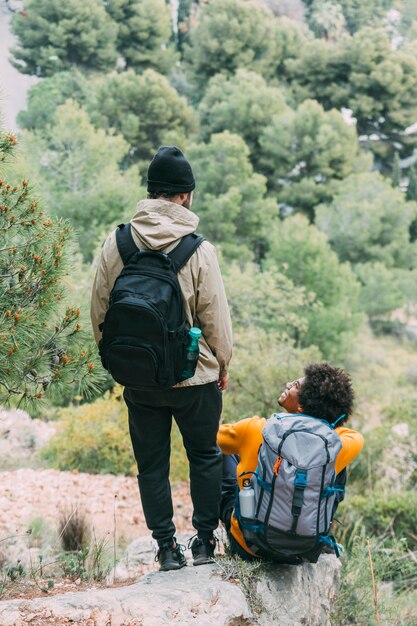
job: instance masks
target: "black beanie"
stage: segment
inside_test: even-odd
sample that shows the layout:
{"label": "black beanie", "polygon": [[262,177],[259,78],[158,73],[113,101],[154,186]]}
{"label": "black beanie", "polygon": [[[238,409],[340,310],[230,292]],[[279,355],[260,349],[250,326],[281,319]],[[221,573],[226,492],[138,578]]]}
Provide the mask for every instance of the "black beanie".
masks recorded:
{"label": "black beanie", "polygon": [[161,146],[149,164],[147,176],[147,191],[152,192],[161,190],[163,191],[183,193],[192,191],[195,187],[195,180],[191,166],[179,148],[175,146]]}

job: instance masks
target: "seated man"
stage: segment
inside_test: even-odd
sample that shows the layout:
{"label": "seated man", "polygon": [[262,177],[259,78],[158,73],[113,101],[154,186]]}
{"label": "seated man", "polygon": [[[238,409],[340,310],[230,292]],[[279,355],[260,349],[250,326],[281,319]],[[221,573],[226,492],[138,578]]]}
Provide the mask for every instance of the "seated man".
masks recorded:
{"label": "seated man", "polygon": [[[325,363],[306,366],[304,377],[287,384],[278,401],[281,406],[290,414],[286,419],[286,423],[292,419],[300,421],[305,416],[307,427],[314,422],[313,426],[324,428],[324,434],[332,437],[334,461],[328,476],[332,476],[328,490],[335,497],[335,492],[340,491],[329,517],[332,518],[337,504],[343,497],[345,473],[343,471],[361,451],[364,441],[361,434],[343,426],[352,410],[354,394],[350,377],[345,371]],[[267,422],[265,418],[254,416],[235,423],[221,425],[218,436],[218,443],[223,453],[223,477],[221,511],[221,519],[227,530],[232,552],[248,560],[261,556],[268,556],[267,551],[249,548],[244,537],[244,523],[239,517],[239,511],[235,511],[237,484],[242,490],[242,483],[254,474],[258,464],[258,452],[263,441],[262,430]],[[297,485],[300,490],[287,507],[300,516],[300,511],[294,505],[296,497],[300,498],[296,504],[303,506],[304,491],[308,479],[304,475],[305,485]],[[311,446],[308,447],[305,462],[299,463],[298,467],[317,467],[318,463],[311,462]],[[267,486],[256,473],[252,484],[258,482],[271,493],[271,483]],[[297,535],[293,533],[297,525],[298,517],[293,527],[286,531],[284,538],[292,534],[293,539]],[[273,472],[278,476],[281,458],[278,454]],[[275,421],[283,424],[283,418],[279,415],[274,415]],[[321,547],[320,545],[311,561],[317,560]],[[329,495],[319,492],[318,500]],[[306,471],[302,469],[294,472],[307,475]],[[301,562],[302,559],[289,560],[284,562]],[[294,470],[290,463],[286,463],[289,471]],[[272,481],[272,492],[275,482],[271,469]],[[276,499],[280,497],[281,492],[277,488]],[[311,440],[320,442],[320,435]],[[326,511],[326,525],[330,526]],[[335,426],[334,431],[328,428],[329,425]],[[296,482],[292,476],[292,486]],[[311,484],[314,477],[310,474]],[[299,455],[299,446],[295,446]],[[312,421],[309,417],[318,418]],[[326,444],[325,452],[329,451]]]}

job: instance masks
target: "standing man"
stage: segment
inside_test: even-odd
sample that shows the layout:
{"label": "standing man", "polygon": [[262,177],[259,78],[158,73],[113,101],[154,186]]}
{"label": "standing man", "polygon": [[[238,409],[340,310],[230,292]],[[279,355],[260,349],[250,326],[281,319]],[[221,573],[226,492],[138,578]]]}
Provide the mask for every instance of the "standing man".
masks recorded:
{"label": "standing man", "polygon": [[[169,474],[170,460],[170,436],[173,416],[176,421],[182,436],[190,466],[190,488],[193,505],[192,523],[198,533],[191,546],[194,566],[207,563],[213,559],[215,544],[213,533],[218,524],[222,474],[222,457],[216,441],[222,407],[222,393],[228,386],[228,369],[232,348],[232,331],[230,315],[223,283],[214,247],[205,239],[178,273],[187,323],[201,328],[200,355],[195,375],[171,388],[160,390],[139,390],[125,389],[124,396],[129,412],[129,426],[133,449],[138,467],[138,482],[146,523],[158,545],[157,559],[162,571],[182,568],[187,562],[176,542]],[[174,146],[160,147],[150,163],[147,178],[148,199],[140,201],[131,222],[131,233],[138,248],[156,250],[168,253],[176,247],[183,237],[195,231],[200,220],[191,210],[195,181],[192,169],[180,149]],[[95,338],[98,344],[102,336],[100,329],[109,305],[109,296],[116,279],[124,266],[118,251],[115,230],[107,237],[102,250],[92,291],[91,316]]]}

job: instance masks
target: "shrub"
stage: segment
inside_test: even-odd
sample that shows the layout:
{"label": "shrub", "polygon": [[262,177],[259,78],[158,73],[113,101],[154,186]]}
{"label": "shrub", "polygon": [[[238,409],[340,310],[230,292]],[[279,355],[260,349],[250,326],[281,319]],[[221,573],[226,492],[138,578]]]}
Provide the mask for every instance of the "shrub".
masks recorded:
{"label": "shrub", "polygon": [[363,529],[368,535],[384,539],[389,538],[393,540],[406,540],[410,550],[417,550],[417,537],[415,533],[417,526],[417,494],[413,491],[404,491],[399,493],[382,494],[358,495],[352,498],[339,509],[337,517],[341,520],[344,526],[343,532],[337,531],[337,538],[349,546],[354,542],[359,529]]}
{"label": "shrub", "polygon": [[64,409],[60,412],[61,418],[58,424],[57,431],[42,452],[42,456],[54,467],[61,470],[76,469],[83,472],[98,473],[131,474],[133,467],[133,457],[130,446],[128,431],[127,412],[119,392],[119,396],[107,394],[103,399],[97,400],[93,403]]}
{"label": "shrub", "polygon": [[88,525],[85,513],[81,512],[78,507],[73,511],[66,510],[61,512],[59,523],[59,536],[63,550],[66,552],[73,552],[82,550],[86,547],[89,532]]}
{"label": "shrub", "polygon": [[[367,538],[366,533],[362,532],[353,542],[350,550],[343,559],[341,584],[338,597],[333,610],[331,623],[335,626],[340,626],[348,624],[375,624],[375,614],[372,578],[368,547],[368,540],[371,553],[378,601],[378,608],[383,624],[397,625],[409,623],[402,620],[398,612],[398,604],[407,594],[399,594],[394,591],[405,587],[401,584],[416,576],[416,563],[413,559],[413,555],[409,556],[406,543],[401,541],[386,543]],[[394,581],[391,594],[386,592],[387,586],[382,594],[381,584],[389,581]]]}
{"label": "shrub", "polygon": [[[66,408],[61,411],[56,433],[41,452],[42,457],[53,467],[62,470],[76,469],[82,472],[136,475],[136,467],[129,437],[127,409],[121,395],[121,387],[116,387],[113,393],[109,392],[91,404]],[[188,464],[177,427],[173,428],[171,464],[171,477],[175,480],[188,479]]]}
{"label": "shrub", "polygon": [[301,376],[306,365],[320,359],[320,352],[314,345],[303,349],[294,347],[292,342],[259,328],[248,327],[234,332],[234,355],[231,363],[229,388],[224,398],[223,417],[226,422],[233,422],[252,415],[257,415],[268,417],[274,412],[282,411],[277,401],[287,382]]}

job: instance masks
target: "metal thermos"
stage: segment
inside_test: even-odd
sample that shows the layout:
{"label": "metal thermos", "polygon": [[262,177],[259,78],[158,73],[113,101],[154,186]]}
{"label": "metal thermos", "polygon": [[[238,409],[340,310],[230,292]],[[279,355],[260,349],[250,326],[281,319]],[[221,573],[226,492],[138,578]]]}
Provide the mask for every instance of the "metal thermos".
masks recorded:
{"label": "metal thermos", "polygon": [[240,513],[242,517],[253,519],[255,518],[255,492],[249,480],[247,479],[243,481],[243,486],[239,493],[239,501]]}

